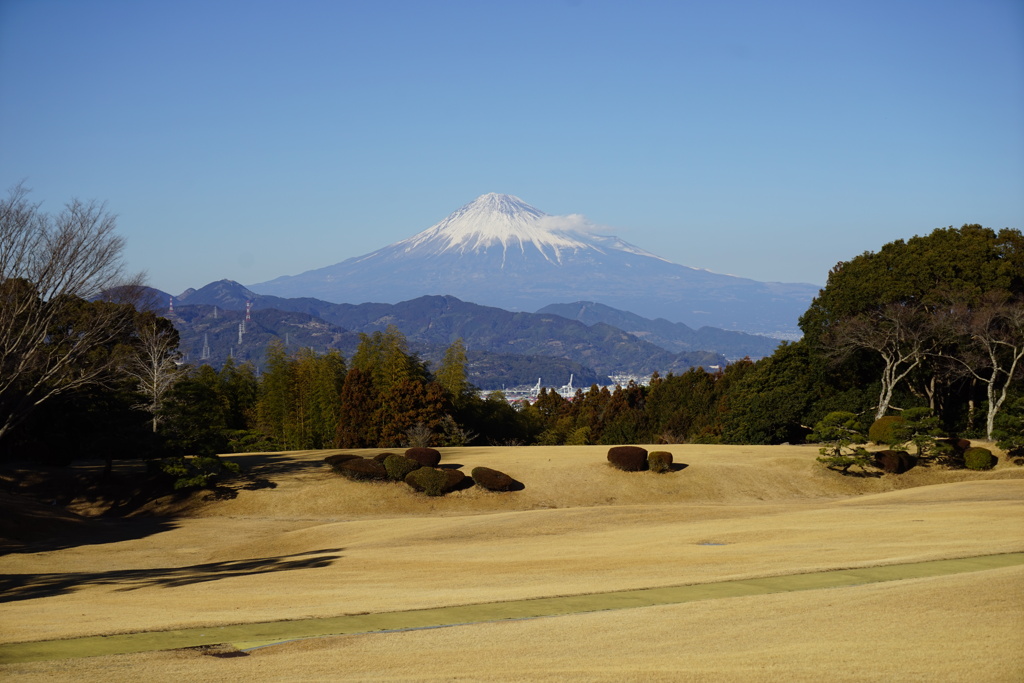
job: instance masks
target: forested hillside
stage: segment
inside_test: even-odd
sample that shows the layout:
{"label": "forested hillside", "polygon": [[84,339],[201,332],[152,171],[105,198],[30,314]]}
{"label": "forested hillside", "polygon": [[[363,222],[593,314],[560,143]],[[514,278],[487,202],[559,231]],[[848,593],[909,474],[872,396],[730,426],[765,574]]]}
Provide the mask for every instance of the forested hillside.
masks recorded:
{"label": "forested hillside", "polygon": [[[670,351],[604,323],[587,324],[552,314],[516,313],[464,302],[452,297],[430,296],[396,304],[332,304],[311,299],[283,299],[255,295],[236,283],[221,280],[189,294],[168,315],[181,334],[183,351],[191,362],[204,360],[218,368],[229,354],[237,361],[249,361],[259,365],[271,339],[282,340],[288,348],[308,347],[322,353],[332,348],[350,356],[358,343],[358,333],[380,332],[393,325],[405,336],[412,350],[435,364],[449,345],[460,338],[470,351],[469,376],[475,385],[485,388],[531,384],[540,376],[548,385],[562,385],[574,374],[577,385],[607,384],[609,375],[649,376],[653,372],[681,372],[693,367],[725,366],[725,356],[708,350]],[[248,300],[252,302],[250,319],[241,338],[238,332]]]}

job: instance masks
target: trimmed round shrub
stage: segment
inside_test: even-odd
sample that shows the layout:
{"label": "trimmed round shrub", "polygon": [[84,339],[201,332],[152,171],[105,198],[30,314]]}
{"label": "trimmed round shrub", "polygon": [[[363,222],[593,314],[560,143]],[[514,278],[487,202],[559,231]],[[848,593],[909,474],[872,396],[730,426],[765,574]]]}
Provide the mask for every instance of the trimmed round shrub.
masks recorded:
{"label": "trimmed round shrub", "polygon": [[666,451],[651,451],[647,457],[648,470],[658,473],[665,473],[671,471],[671,467],[673,463],[673,457],[671,453]]}
{"label": "trimmed round shrub", "polygon": [[443,470],[430,467],[422,467],[409,473],[404,480],[412,488],[429,496],[441,496],[445,494],[449,481],[448,472],[454,470]]}
{"label": "trimmed round shrub", "polygon": [[994,467],[997,460],[989,449],[978,447],[971,447],[966,450],[963,455],[965,468],[976,470],[986,470]]}
{"label": "trimmed round shrub", "polygon": [[415,460],[425,467],[437,467],[441,458],[440,452],[433,448],[419,447],[406,449],[404,456],[408,458]]}
{"label": "trimmed round shrub", "polygon": [[956,468],[961,468],[964,466],[963,457],[964,452],[970,448],[970,441],[964,439],[960,439],[954,438],[943,439],[936,441],[933,451],[938,463],[947,467]]}
{"label": "trimmed round shrub", "polygon": [[447,479],[443,490],[444,494],[464,487],[468,483],[471,487],[472,483],[462,470],[454,469],[444,469],[443,471],[446,475]]}
{"label": "trimmed round shrub", "polygon": [[647,469],[647,453],[646,449],[636,446],[617,446],[609,449],[607,457],[608,461],[615,467],[624,471],[642,471]]}
{"label": "trimmed round shrub", "polygon": [[899,429],[905,421],[903,417],[899,416],[884,416],[874,422],[869,429],[868,438],[876,444],[893,446],[904,442],[903,438],[897,433]]}
{"label": "trimmed round shrub", "polygon": [[522,488],[522,484],[503,472],[485,467],[476,467],[471,471],[471,475],[476,485],[489,491],[504,492],[518,490]]}
{"label": "trimmed round shrub", "polygon": [[420,463],[402,455],[394,454],[388,454],[383,463],[389,479],[393,481],[404,481],[405,477],[411,472],[423,466]]}
{"label": "trimmed round shrub", "polygon": [[328,456],[323,459],[326,463],[335,468],[342,463],[349,460],[360,458],[360,456],[346,453],[341,453]]}
{"label": "trimmed round shrub", "polygon": [[386,480],[388,475],[384,465],[372,459],[362,458],[354,458],[341,463],[335,467],[336,471],[340,474],[350,479],[359,481]]}
{"label": "trimmed round shrub", "polygon": [[905,451],[885,450],[873,454],[876,466],[887,473],[901,474],[916,466],[917,462],[916,456],[911,455]]}
{"label": "trimmed round shrub", "polygon": [[383,464],[387,458],[396,454],[389,452],[383,452],[371,458]]}

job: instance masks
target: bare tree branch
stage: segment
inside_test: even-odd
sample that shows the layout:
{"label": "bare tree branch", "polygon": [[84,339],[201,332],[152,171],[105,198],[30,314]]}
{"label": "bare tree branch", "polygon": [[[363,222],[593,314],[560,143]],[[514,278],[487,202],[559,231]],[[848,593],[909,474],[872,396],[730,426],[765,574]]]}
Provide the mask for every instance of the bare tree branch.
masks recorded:
{"label": "bare tree branch", "polygon": [[883,306],[873,311],[843,320],[830,331],[826,338],[831,354],[838,358],[847,357],[856,351],[865,350],[876,352],[883,362],[881,386],[875,419],[884,416],[890,406],[896,386],[922,363],[931,340],[925,315],[920,307],[901,303],[896,303]]}
{"label": "bare tree branch", "polygon": [[990,292],[983,297],[981,303],[973,307],[964,305],[952,306],[943,316],[945,326],[959,335],[962,340],[957,353],[945,355],[947,359],[961,367],[965,373],[985,385],[988,408],[986,419],[986,436],[991,440],[996,417],[1006,400],[1010,385],[1024,375],[1024,301],[1005,292]]}
{"label": "bare tree branch", "polygon": [[123,372],[135,382],[140,393],[147,398],[144,402],[132,407],[144,409],[152,415],[152,431],[157,432],[163,405],[168,393],[180,377],[180,372],[177,361],[181,357],[178,351],[179,335],[172,325],[164,319],[157,318],[151,314],[142,314],[146,319],[139,325],[136,345],[128,355],[122,367]]}
{"label": "bare tree branch", "polygon": [[133,307],[110,301],[93,301],[109,290],[141,283],[141,276],[125,278],[121,258],[124,242],[115,232],[116,220],[102,205],[71,200],[57,216],[45,213],[27,200],[28,190],[19,184],[0,203],[0,441],[37,406],[56,395],[108,380],[118,368],[113,346],[131,329],[134,312]]}

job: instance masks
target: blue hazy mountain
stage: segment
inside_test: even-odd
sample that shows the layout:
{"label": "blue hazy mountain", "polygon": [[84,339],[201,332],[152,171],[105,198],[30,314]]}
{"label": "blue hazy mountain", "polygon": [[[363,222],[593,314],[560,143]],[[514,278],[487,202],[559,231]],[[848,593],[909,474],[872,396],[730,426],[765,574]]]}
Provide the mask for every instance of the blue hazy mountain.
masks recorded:
{"label": "blue hazy mountain", "polygon": [[778,339],[736,331],[726,330],[706,326],[696,330],[682,323],[674,323],[662,318],[653,320],[594,302],[575,302],[566,304],[553,304],[540,309],[537,313],[551,313],[589,325],[601,323],[613,326],[667,350],[677,352],[700,350],[713,350],[724,355],[731,361],[747,357],[755,360],[772,354],[780,343]]}
{"label": "blue hazy mountain", "polygon": [[[655,371],[680,373],[691,367],[723,366],[727,358],[713,350],[697,349],[672,352],[605,323],[588,324],[549,313],[514,312],[462,301],[452,296],[425,296],[399,303],[334,304],[311,298],[290,299],[258,294],[231,280],[220,280],[197,290],[189,290],[175,298],[175,313],[172,317],[194,357],[207,334],[215,336],[223,354],[234,344],[234,353],[252,361],[259,359],[269,338],[247,335],[239,346],[234,334],[247,303],[252,303],[252,328],[281,337],[288,333],[293,342],[320,350],[333,346],[348,355],[353,352],[360,333],[369,334],[394,325],[405,335],[412,347],[422,350],[426,358],[441,352],[457,339],[462,339],[470,352],[470,376],[488,367],[482,374],[488,378],[503,377],[503,383],[513,383],[509,375],[500,375],[500,366],[516,366],[535,379],[543,374],[529,366],[539,364],[552,369],[552,359],[579,364],[556,379],[560,386],[573,372],[581,384],[597,376],[603,384],[609,375],[624,374],[646,376]],[[495,388],[483,379],[474,379],[487,388]]]}

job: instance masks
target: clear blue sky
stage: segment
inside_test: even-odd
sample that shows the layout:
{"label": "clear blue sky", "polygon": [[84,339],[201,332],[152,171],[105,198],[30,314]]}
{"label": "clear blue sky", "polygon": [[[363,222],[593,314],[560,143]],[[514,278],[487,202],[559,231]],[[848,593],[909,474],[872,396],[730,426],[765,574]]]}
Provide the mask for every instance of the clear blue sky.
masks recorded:
{"label": "clear blue sky", "polygon": [[148,272],[150,285],[175,293],[225,277],[249,284],[336,263],[411,236],[486,191],[514,194],[550,214],[578,213],[638,246],[682,264],[764,280],[823,283],[835,262],[938,227],[971,222],[1024,229],[1024,4],[1021,0],[740,2],[466,1],[278,1],[0,0],[0,191],[24,179],[37,200],[54,210],[70,197],[105,200],[128,240],[128,266]]}

